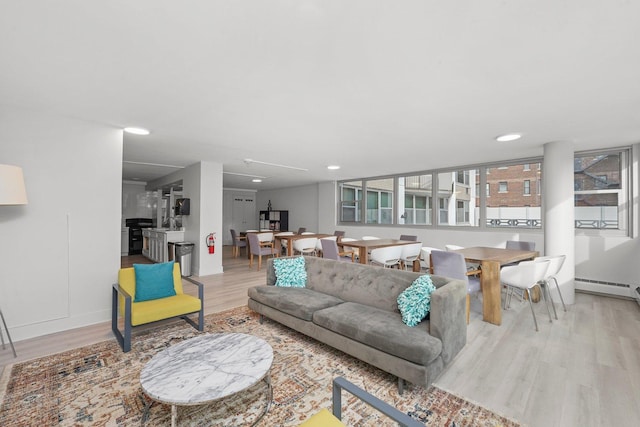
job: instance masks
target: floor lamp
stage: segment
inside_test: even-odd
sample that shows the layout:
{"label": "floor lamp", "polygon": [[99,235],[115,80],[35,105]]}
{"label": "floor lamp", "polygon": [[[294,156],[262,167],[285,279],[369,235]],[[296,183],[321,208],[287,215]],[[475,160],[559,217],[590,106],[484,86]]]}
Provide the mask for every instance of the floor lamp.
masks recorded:
{"label": "floor lamp", "polygon": [[[16,166],[0,164],[0,205],[23,205],[27,204],[27,200],[22,169]],[[17,355],[4,316],[0,307],[0,316],[15,358]],[[4,336],[0,327],[0,338],[2,342],[2,348],[5,349],[5,345]]]}

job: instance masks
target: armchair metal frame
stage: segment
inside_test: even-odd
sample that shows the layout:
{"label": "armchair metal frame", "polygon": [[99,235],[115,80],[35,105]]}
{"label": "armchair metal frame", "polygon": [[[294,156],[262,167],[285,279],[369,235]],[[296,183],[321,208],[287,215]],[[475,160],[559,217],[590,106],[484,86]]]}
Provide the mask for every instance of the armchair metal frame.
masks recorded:
{"label": "armchair metal frame", "polygon": [[342,377],[336,377],[333,381],[332,406],[332,414],[339,420],[341,420],[341,403],[342,405],[341,394],[342,390],[345,390],[382,413],[396,422],[401,426],[408,427],[425,427],[424,424],[410,417],[396,408],[369,393]]}
{"label": "armchair metal frame", "polygon": [[[112,330],[119,344],[122,348],[124,352],[129,352],[131,348],[131,335],[133,326],[131,325],[132,297],[130,294],[120,287],[118,283],[114,283],[112,289]],[[201,302],[201,307],[199,311],[190,312],[167,318],[182,318],[200,332],[204,330],[204,285],[197,281],[186,276],[182,276],[187,282],[193,284],[198,287],[198,298]],[[119,312],[118,307],[119,294],[124,298],[124,333],[119,330],[118,325],[118,317]],[[199,314],[198,323],[187,316],[196,313]],[[167,319],[162,319],[155,322],[149,322],[154,323]]]}

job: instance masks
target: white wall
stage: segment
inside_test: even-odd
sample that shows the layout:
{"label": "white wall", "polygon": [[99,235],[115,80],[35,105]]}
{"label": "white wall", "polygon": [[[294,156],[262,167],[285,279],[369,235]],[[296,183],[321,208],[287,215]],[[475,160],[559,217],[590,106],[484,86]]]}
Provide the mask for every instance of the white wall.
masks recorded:
{"label": "white wall", "polygon": [[268,201],[271,200],[272,210],[287,210],[289,214],[289,222],[288,229],[295,232],[300,227],[305,227],[308,231],[319,232],[326,232],[328,231],[319,229],[319,198],[318,184],[313,184],[304,186],[287,188],[278,190],[260,191],[257,194],[257,211],[263,210],[267,209]]}
{"label": "white wall", "polygon": [[[185,241],[195,243],[193,258],[193,275],[202,276],[222,273],[222,242],[221,238],[222,222],[222,203],[223,199],[222,182],[222,165],[214,162],[199,162],[147,184],[147,190],[152,190],[160,188],[164,185],[180,182],[183,184],[183,197],[190,199],[190,215],[181,217],[185,230]],[[216,232],[216,254],[209,254],[205,242],[205,237],[212,232]]]}
{"label": "white wall", "polygon": [[121,189],[122,177],[122,131],[112,127],[50,115],[0,107],[0,162],[23,167],[29,204],[25,206],[0,206],[0,233],[2,240],[0,247],[0,302],[13,338],[19,340],[108,320],[110,316],[111,284],[115,282],[120,264]]}
{"label": "white wall", "polygon": [[[223,194],[223,219],[222,242],[225,245],[232,245],[230,230],[235,227],[236,232],[240,232],[249,229],[253,229],[257,228],[258,220],[258,212],[256,207],[255,209],[256,190],[230,189],[224,189]],[[234,201],[235,197],[255,200],[253,204],[254,208],[245,208],[242,218],[234,218]],[[244,218],[245,214],[248,218]],[[251,204],[246,205],[251,207]]]}

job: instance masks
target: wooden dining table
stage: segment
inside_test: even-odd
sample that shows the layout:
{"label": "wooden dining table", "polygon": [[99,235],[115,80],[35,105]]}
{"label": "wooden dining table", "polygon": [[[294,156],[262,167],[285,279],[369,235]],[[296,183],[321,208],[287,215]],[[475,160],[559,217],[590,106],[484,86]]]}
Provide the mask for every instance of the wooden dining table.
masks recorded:
{"label": "wooden dining table", "polygon": [[526,260],[531,260],[539,255],[538,251],[519,250],[487,247],[470,247],[451,251],[461,253],[467,262],[476,263],[480,264],[481,272],[480,279],[483,296],[483,320],[496,325],[500,325],[502,316],[501,297],[500,269],[503,265]]}
{"label": "wooden dining table", "polygon": [[[359,240],[343,242],[338,242],[342,247],[358,248],[358,252],[359,262],[362,264],[368,264],[368,252],[373,249],[418,243],[416,241],[412,241],[392,239],[374,239],[370,240]],[[420,272],[421,267],[420,265],[419,258],[413,262],[413,272]]]}
{"label": "wooden dining table", "polygon": [[287,241],[287,256],[293,256],[293,241],[304,238],[317,238],[319,239],[334,236],[331,234],[304,234],[282,235],[278,236],[278,232],[274,234],[275,245],[276,249],[281,247],[281,241]]}

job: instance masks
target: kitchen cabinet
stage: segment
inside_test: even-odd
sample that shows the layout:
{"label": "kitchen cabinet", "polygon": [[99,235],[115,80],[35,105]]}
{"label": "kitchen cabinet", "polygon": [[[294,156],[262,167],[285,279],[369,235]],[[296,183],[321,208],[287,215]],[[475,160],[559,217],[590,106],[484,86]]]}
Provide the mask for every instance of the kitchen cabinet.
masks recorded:
{"label": "kitchen cabinet", "polygon": [[168,246],[168,242],[180,242],[184,241],[184,231],[178,231],[155,229],[143,229],[142,233],[143,239],[143,243],[142,254],[149,259],[155,262],[166,262],[170,260]]}

